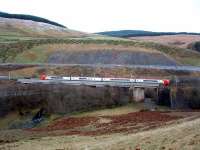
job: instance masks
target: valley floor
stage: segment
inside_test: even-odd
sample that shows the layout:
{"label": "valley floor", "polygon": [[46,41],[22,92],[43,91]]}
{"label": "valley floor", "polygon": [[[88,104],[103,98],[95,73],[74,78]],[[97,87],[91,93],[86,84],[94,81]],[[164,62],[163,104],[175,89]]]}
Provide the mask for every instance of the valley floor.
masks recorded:
{"label": "valley floor", "polygon": [[136,106],[130,105],[118,108],[101,110],[91,112],[81,113],[70,116],[62,116],[57,119],[53,119],[37,128],[22,130],[23,129],[5,130],[0,131],[0,150],[26,150],[30,149],[35,150],[67,150],[76,149],[109,149],[113,150],[117,149],[124,150],[122,149],[133,150],[153,150],[157,149],[178,150],[198,150],[200,146],[200,112],[196,111],[170,111],[165,108],[159,108],[159,110],[153,111],[144,111],[142,104]]}

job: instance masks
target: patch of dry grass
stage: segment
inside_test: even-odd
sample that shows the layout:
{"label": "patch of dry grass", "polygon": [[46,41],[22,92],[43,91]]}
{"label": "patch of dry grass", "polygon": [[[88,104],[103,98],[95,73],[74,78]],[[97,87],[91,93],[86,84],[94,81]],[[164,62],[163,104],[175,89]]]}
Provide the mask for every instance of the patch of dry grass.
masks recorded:
{"label": "patch of dry grass", "polygon": [[75,117],[79,117],[94,116],[94,117],[97,116],[111,116],[118,115],[127,114],[131,112],[137,112],[141,110],[145,109],[145,107],[143,103],[133,103],[135,104],[131,104],[124,106],[115,108],[105,109],[97,110],[90,112],[86,112],[78,114],[72,115]]}
{"label": "patch of dry grass", "polygon": [[19,119],[19,117],[16,112],[14,112],[7,115],[7,116],[1,119],[0,120],[0,129],[6,129],[10,123],[14,121],[15,120]]}
{"label": "patch of dry grass", "polygon": [[[94,43],[88,44],[84,44],[78,43],[80,44],[49,44],[38,46],[37,49],[39,46],[39,49],[47,51],[49,53],[55,52],[57,51],[68,52],[72,52],[89,51],[108,50],[123,51],[139,51],[153,53],[160,53],[154,49],[149,48],[142,48],[138,46],[139,47],[127,45],[114,45],[103,43],[105,44],[92,44]],[[33,49],[34,50],[35,46]]]}
{"label": "patch of dry grass", "polygon": [[[98,110],[96,110],[88,112],[76,113],[73,115],[71,116],[76,117],[84,117],[88,116],[92,117],[101,116],[113,116],[127,114],[132,112],[136,112],[147,109],[148,108],[146,108],[144,103],[132,103],[128,104],[129,105],[113,108],[107,109],[109,108]],[[162,106],[158,106],[157,109],[159,111],[165,111],[170,109],[167,107]]]}

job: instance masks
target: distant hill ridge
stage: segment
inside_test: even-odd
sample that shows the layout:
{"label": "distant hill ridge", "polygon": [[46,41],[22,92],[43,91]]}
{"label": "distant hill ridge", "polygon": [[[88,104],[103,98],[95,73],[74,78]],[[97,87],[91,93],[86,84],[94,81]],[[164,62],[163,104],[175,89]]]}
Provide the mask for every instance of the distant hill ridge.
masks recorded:
{"label": "distant hill ridge", "polygon": [[58,23],[51,21],[47,19],[35,16],[30,15],[18,14],[11,14],[3,12],[0,12],[0,17],[4,18],[15,19],[30,20],[32,21],[41,22],[57,26],[61,27],[66,28],[66,27]]}
{"label": "distant hill ridge", "polygon": [[196,33],[182,32],[153,32],[149,31],[137,30],[121,30],[117,31],[110,31],[95,33],[97,34],[109,36],[118,37],[122,37],[126,38],[131,37],[146,36],[154,36],[169,35],[178,35],[182,34],[191,35],[200,35],[200,33]]}

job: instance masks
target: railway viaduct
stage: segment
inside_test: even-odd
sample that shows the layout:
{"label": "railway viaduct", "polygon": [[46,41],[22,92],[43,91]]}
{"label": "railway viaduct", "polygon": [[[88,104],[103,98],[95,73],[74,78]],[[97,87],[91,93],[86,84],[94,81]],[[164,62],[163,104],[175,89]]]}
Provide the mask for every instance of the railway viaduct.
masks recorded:
{"label": "railway viaduct", "polygon": [[17,83],[10,85],[4,86],[0,86],[0,116],[7,113],[12,110],[16,110],[20,111],[26,109],[45,108],[48,112],[53,113],[68,113],[76,111],[88,110],[93,109],[97,107],[109,107],[127,104],[134,101],[137,102],[141,102],[145,100],[145,104],[147,104],[149,109],[150,103],[146,103],[147,99],[145,99],[146,94],[149,89],[153,92],[153,99],[158,99],[160,95],[159,93],[163,86],[161,84],[155,83],[116,82],[111,82],[83,81],[78,81],[56,80],[51,80],[29,79],[18,79]]}
{"label": "railway viaduct", "polygon": [[145,97],[145,91],[146,89],[150,89],[155,92],[155,99],[158,99],[159,93],[159,89],[164,87],[162,85],[158,83],[138,83],[120,82],[108,82],[86,81],[74,81],[56,80],[48,80],[30,79],[18,79],[18,82],[25,84],[61,84],[70,85],[74,85],[78,86],[83,85],[95,87],[104,87],[106,86],[124,88],[128,88],[132,97],[132,100],[136,102],[140,102],[144,101]]}

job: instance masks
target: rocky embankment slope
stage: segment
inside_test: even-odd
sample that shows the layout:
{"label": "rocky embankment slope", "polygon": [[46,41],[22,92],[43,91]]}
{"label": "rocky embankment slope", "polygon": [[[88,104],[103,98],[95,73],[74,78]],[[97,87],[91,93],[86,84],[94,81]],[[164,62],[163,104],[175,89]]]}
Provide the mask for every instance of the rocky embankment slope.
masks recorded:
{"label": "rocky embankment slope", "polygon": [[97,51],[92,51],[86,52],[82,51],[78,52],[57,52],[50,55],[48,59],[48,63],[67,64],[104,64],[133,65],[164,65],[168,66],[178,64],[173,60],[160,53],[151,53],[139,51],[119,51],[105,50],[101,51],[95,50]]}

